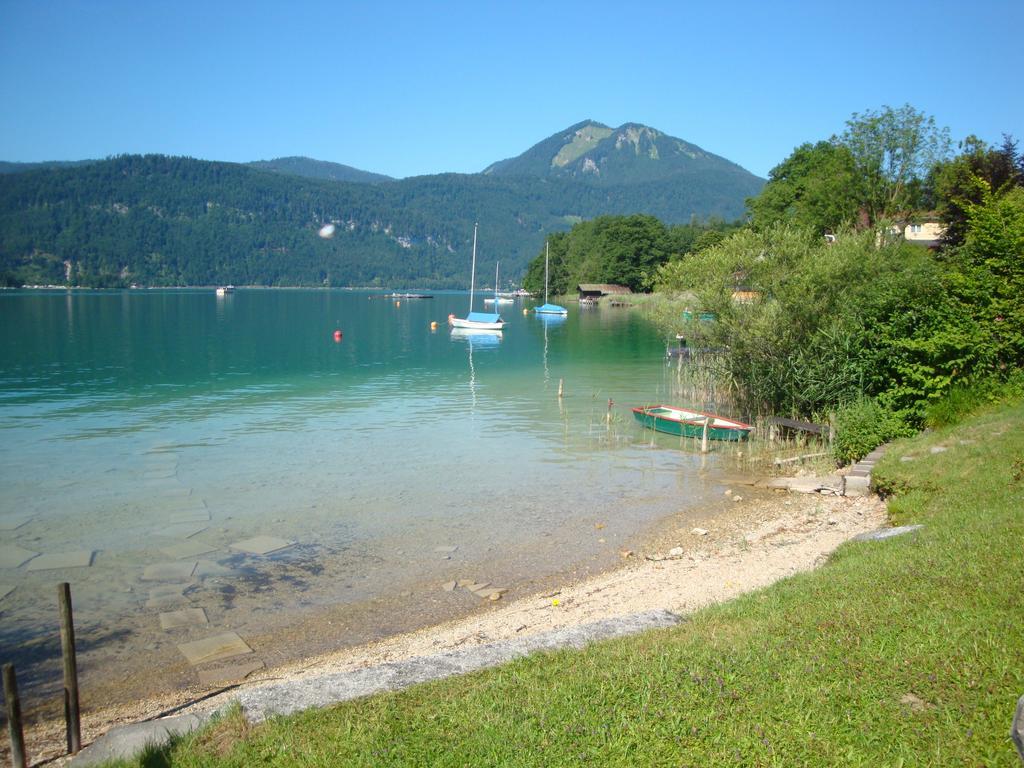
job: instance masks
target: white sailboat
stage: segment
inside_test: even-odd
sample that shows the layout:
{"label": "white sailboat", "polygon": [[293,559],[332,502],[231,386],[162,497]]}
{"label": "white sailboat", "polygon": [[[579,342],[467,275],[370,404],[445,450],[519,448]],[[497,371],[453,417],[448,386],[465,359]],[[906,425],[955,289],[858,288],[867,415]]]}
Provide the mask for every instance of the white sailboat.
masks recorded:
{"label": "white sailboat", "polygon": [[493,298],[484,298],[484,304],[492,304],[496,305],[503,304],[512,304],[514,299],[500,295],[499,290],[498,291],[499,283],[499,274],[500,260],[496,264],[495,291]]}
{"label": "white sailboat", "polygon": [[465,318],[458,318],[451,314],[447,319],[452,328],[493,331],[501,331],[506,323],[498,313],[477,312],[473,311],[477,233],[478,224],[474,224],[470,294],[469,312]]}
{"label": "white sailboat", "polygon": [[545,265],[545,302],[542,306],[535,308],[535,313],[539,314],[556,315],[567,315],[568,311],[565,307],[548,303],[549,261],[549,244],[546,240]]}

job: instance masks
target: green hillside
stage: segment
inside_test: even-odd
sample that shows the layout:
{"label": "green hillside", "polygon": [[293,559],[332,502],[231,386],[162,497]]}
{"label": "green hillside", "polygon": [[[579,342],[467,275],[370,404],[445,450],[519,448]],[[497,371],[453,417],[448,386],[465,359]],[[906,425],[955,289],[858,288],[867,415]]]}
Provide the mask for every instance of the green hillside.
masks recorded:
{"label": "green hillside", "polygon": [[347,165],[319,160],[300,156],[292,156],[269,160],[253,161],[247,165],[260,169],[290,175],[311,178],[350,182],[380,183],[394,181],[392,177],[361,170]]}
{"label": "green hillside", "polygon": [[[544,176],[502,173],[433,175],[396,180],[331,163],[295,157],[252,164],[213,162],[180,157],[126,155],[74,166],[52,166],[0,176],[0,281],[9,284],[66,284],[92,286],[161,285],[291,285],[465,287],[469,279],[469,247],[474,222],[480,222],[480,262],[500,258],[507,279],[518,282],[548,235],[601,215],[646,213],[674,225],[712,217],[729,220],[743,216],[745,198],[759,191],[762,181],[731,164],[711,172],[695,163],[681,164],[670,175],[641,168],[643,152],[624,152],[604,164],[627,181],[594,183],[569,173]],[[604,145],[613,135],[599,127],[565,151],[566,141],[549,147],[570,168],[590,155],[585,144]],[[316,235],[326,222],[337,226],[333,239]],[[360,181],[339,180],[350,170]]]}
{"label": "green hillside", "polygon": [[99,161],[87,159],[88,160],[67,161],[14,162],[0,161],[0,174],[12,174],[41,169],[70,167],[91,164]]}

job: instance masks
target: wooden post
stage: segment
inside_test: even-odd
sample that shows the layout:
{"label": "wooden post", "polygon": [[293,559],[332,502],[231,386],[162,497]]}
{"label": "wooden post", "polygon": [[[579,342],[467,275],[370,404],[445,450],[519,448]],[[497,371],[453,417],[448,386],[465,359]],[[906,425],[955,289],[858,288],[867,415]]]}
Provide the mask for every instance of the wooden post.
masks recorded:
{"label": "wooden post", "polygon": [[705,417],[702,431],[701,452],[706,454],[708,451],[708,434],[711,421],[711,417]]}
{"label": "wooden post", "polygon": [[64,697],[67,744],[69,754],[77,754],[81,748],[81,736],[77,668],[73,619],[70,589],[69,583],[63,582],[58,585],[58,596],[61,618],[61,640],[63,660],[64,688]]}
{"label": "wooden post", "polygon": [[563,386],[564,380],[560,378],[559,382],[558,391],[558,397],[561,398],[563,397]]}
{"label": "wooden post", "polygon": [[7,712],[8,726],[11,748],[11,759],[13,768],[23,768],[27,765],[20,705],[14,666],[10,664],[5,664],[2,669],[4,693]]}

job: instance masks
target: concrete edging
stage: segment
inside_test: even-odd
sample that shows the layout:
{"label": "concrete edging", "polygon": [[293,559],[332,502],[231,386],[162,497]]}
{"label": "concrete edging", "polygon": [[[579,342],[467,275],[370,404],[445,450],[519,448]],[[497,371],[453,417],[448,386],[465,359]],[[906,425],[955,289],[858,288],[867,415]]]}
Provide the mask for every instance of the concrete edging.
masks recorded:
{"label": "concrete edging", "polygon": [[870,453],[852,466],[849,471],[844,477],[842,495],[853,497],[859,497],[868,496],[871,491],[871,472],[875,463],[883,456],[888,445],[883,445],[876,448]]}

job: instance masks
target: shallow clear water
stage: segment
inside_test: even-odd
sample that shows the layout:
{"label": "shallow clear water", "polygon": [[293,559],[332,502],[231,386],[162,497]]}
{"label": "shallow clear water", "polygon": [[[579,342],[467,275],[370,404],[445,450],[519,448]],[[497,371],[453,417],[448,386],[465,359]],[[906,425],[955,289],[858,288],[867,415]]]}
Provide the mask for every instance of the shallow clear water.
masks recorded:
{"label": "shallow clear water", "polygon": [[[437,585],[451,578],[478,578],[522,593],[555,574],[601,567],[617,559],[617,547],[679,507],[697,504],[717,488],[697,457],[635,425],[628,407],[674,397],[662,340],[638,313],[622,309],[576,310],[563,320],[524,315],[522,300],[502,310],[509,324],[501,336],[455,334],[445,325],[448,313],[465,314],[468,295],[438,292],[430,300],[389,300],[367,292],[330,290],[241,290],[224,297],[199,291],[0,292],[0,592],[14,589],[0,599],[0,655],[20,663],[19,676],[45,690],[57,670],[55,583],[71,581],[80,639],[80,660],[96,691],[110,685],[126,696],[196,680],[176,644],[229,630],[237,631],[266,663],[362,640],[477,608],[476,598],[446,595]],[[34,571],[20,550],[46,555],[92,551],[91,566]],[[164,631],[157,614],[177,607],[203,607],[210,624]],[[231,545],[261,534],[295,543],[271,555],[246,554]],[[160,563],[197,564],[191,577],[146,578],[146,568]],[[170,583],[186,594],[178,606],[157,606],[152,598]],[[335,622],[327,635],[315,626],[328,613]]]}

